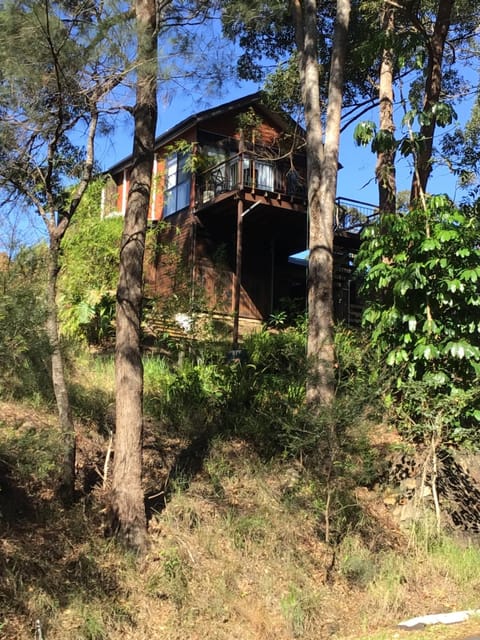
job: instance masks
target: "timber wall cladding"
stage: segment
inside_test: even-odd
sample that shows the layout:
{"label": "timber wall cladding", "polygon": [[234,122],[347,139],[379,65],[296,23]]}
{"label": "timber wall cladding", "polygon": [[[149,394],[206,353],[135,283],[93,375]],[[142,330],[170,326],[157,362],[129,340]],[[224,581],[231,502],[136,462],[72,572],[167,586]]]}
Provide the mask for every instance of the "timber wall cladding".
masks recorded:
{"label": "timber wall cladding", "polygon": [[[214,117],[202,124],[202,129],[206,131],[211,131],[218,135],[239,139],[238,120],[238,115],[243,112],[237,111],[236,113]],[[258,143],[267,146],[275,145],[279,137],[279,131],[266,119],[259,113],[259,118],[263,120],[256,130],[255,138]]]}
{"label": "timber wall cladding", "polygon": [[149,294],[158,298],[160,303],[173,292],[179,295],[190,287],[191,279],[193,240],[193,218],[187,211],[175,216],[175,223],[164,223],[158,230],[147,260],[146,285]]}

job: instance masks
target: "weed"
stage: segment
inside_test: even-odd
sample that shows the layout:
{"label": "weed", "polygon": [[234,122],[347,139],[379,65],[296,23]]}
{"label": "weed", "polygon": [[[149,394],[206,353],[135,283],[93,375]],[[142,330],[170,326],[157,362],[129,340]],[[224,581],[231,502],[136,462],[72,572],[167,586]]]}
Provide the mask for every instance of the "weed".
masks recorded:
{"label": "weed", "polygon": [[280,606],[282,613],[287,621],[294,637],[301,637],[305,635],[311,622],[312,617],[318,609],[320,596],[314,591],[309,593],[295,585],[290,585],[287,594],[282,597],[280,601]]}
{"label": "weed", "polygon": [[350,581],[363,587],[372,582],[377,572],[377,569],[375,557],[372,553],[362,542],[357,536],[349,535],[342,542],[337,552],[339,559],[339,572]]}
{"label": "weed", "polygon": [[[223,483],[226,478],[232,477],[234,470],[232,465],[229,460],[228,460],[218,452],[209,456],[209,458],[205,461],[204,466],[205,471],[207,472],[215,494],[218,497],[224,497],[225,493]],[[215,439],[211,445],[211,451],[215,450]]]}
{"label": "weed", "polygon": [[470,543],[464,546],[455,543],[448,537],[442,536],[431,550],[431,561],[437,570],[454,581],[460,589],[469,588],[480,588],[480,580],[477,568],[480,563],[480,549],[476,546]]}
{"label": "weed", "polygon": [[55,429],[47,428],[39,428],[29,423],[21,427],[11,428],[0,423],[1,436],[0,451],[0,457],[18,476],[24,480],[28,478],[33,479],[37,482],[44,481],[56,471],[59,452],[61,448],[61,441],[59,432]]}
{"label": "weed", "polygon": [[179,609],[186,603],[189,593],[188,569],[185,562],[180,556],[176,548],[170,548],[162,553],[163,561],[163,572],[157,586],[163,584],[165,595],[174,602],[175,606]]}
{"label": "weed", "polygon": [[296,637],[303,635],[305,618],[301,600],[301,594],[296,587],[290,587],[287,595],[283,597],[280,604],[282,612],[289,623],[293,634]]}
{"label": "weed", "polygon": [[267,523],[264,515],[254,514],[238,514],[233,510],[229,510],[226,520],[234,543],[235,548],[243,550],[248,549],[251,545],[262,544],[267,534]]}
{"label": "weed", "polygon": [[83,617],[83,623],[80,631],[84,640],[106,640],[107,634],[105,623],[102,611],[96,608],[89,606],[85,606],[82,617]]}

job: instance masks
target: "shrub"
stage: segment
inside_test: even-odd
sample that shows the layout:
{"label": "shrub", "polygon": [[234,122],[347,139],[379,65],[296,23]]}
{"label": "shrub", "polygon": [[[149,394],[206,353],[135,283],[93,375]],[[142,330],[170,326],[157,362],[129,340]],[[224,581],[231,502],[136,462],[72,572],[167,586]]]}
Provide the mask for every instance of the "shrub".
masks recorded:
{"label": "shrub", "polygon": [[396,380],[395,399],[407,398],[403,409],[411,411],[410,416],[416,424],[421,425],[423,401],[416,410],[407,396],[413,397],[410,385],[420,383],[426,392],[444,400],[437,400],[446,408],[449,402],[461,407],[455,418],[445,423],[444,437],[464,442],[469,430],[475,433],[480,421],[480,407],[478,393],[469,394],[468,390],[475,387],[480,373],[480,324],[478,320],[480,265],[480,249],[478,245],[480,222],[477,215],[466,209],[458,209],[444,196],[431,196],[425,209],[416,209],[402,215],[385,215],[379,224],[366,230],[359,257],[359,269],[363,275],[363,292],[367,302],[363,318],[363,326],[372,329],[372,344],[394,373]]}
{"label": "shrub", "polygon": [[38,394],[49,396],[51,392],[48,360],[50,352],[45,331],[46,312],[44,276],[46,272],[46,248],[43,244],[32,248],[24,248],[2,272],[3,286],[3,294],[0,300],[0,360],[2,364],[0,375],[0,394],[22,397]]}

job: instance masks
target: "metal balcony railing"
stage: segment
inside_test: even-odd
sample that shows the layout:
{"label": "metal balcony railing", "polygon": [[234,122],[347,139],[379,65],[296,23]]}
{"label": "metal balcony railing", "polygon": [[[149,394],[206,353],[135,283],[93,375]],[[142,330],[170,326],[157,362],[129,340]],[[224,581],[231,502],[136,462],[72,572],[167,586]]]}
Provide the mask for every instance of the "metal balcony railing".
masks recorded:
{"label": "metal balcony railing", "polygon": [[217,164],[197,176],[196,182],[197,188],[197,202],[206,203],[222,193],[244,189],[249,189],[302,198],[306,196],[305,179],[301,172],[290,168],[289,163],[284,160],[278,161],[260,158],[250,153],[240,153],[225,161]]}
{"label": "metal balcony railing", "polygon": [[377,208],[371,204],[347,198],[336,198],[334,229],[337,231],[348,231],[352,233],[360,233],[364,227],[378,220],[379,213]]}
{"label": "metal balcony railing", "polygon": [[[196,202],[202,205],[209,202],[221,194],[244,189],[251,189],[284,196],[305,199],[307,194],[305,177],[302,172],[291,168],[289,162],[271,160],[260,158],[247,152],[235,155],[226,161],[219,163],[196,176]],[[348,231],[354,233],[360,233],[365,226],[378,219],[378,209],[372,204],[347,198],[337,198],[336,202],[334,227],[336,231]]]}

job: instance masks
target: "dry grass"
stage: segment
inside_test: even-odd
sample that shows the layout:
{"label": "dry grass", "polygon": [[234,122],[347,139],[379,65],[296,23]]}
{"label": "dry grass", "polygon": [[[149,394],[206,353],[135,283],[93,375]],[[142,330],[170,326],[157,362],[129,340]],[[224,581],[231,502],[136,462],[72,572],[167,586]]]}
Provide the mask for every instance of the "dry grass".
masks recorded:
{"label": "dry grass", "polygon": [[[34,638],[34,620],[41,619],[45,640],[266,640],[318,640],[330,638],[338,640],[437,639],[452,640],[480,631],[478,619],[459,625],[403,633],[394,626],[401,620],[422,614],[479,607],[475,601],[480,584],[473,567],[478,566],[479,554],[475,547],[466,543],[463,549],[449,543],[427,552],[421,543],[408,547],[409,539],[396,529],[380,500],[364,489],[355,495],[364,515],[333,548],[322,541],[322,487],[306,469],[281,459],[265,464],[248,444],[240,440],[212,442],[200,469],[190,474],[172,473],[174,457],[183,441],[156,437],[157,450],[149,450],[147,488],[163,488],[168,474],[171,480],[167,503],[150,520],[151,547],[148,556],[140,561],[121,552],[112,542],[103,538],[101,492],[87,495],[71,512],[62,512],[47,494],[43,501],[38,494],[46,488],[33,483],[15,487],[31,500],[31,510],[16,518],[0,518],[0,639],[13,640]],[[101,456],[107,442],[86,430],[80,439],[84,454]],[[7,405],[2,412],[21,426],[16,407]],[[37,429],[53,429],[51,420],[37,419]],[[40,416],[29,415],[33,422]]]}

